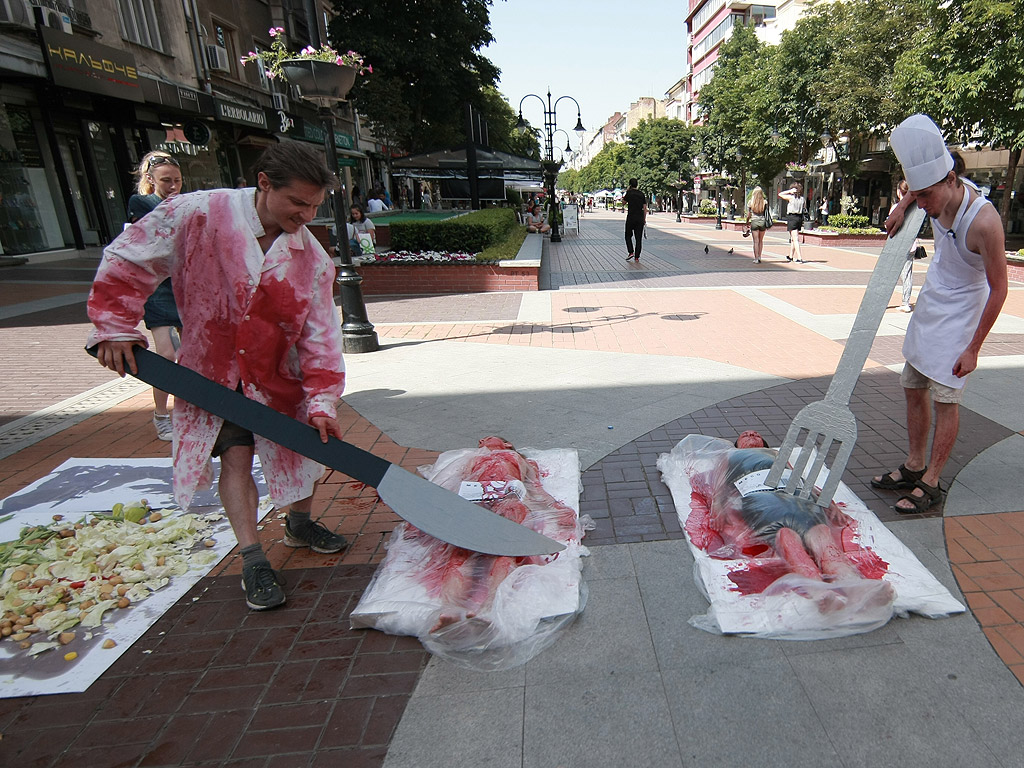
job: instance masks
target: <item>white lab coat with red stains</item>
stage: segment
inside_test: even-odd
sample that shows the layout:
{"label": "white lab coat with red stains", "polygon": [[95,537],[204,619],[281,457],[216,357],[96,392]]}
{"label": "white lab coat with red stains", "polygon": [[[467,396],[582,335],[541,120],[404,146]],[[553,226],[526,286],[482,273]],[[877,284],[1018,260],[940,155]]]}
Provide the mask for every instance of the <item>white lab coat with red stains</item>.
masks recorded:
{"label": "white lab coat with red stains", "polygon": [[[87,342],[90,347],[103,340],[146,340],[138,326],[146,299],[163,279],[172,276],[175,296],[183,324],[179,363],[234,390],[240,384],[245,395],[305,423],[316,414],[334,418],[345,380],[340,321],[331,294],[336,269],[325,251],[305,227],[293,234],[281,233],[265,255],[256,239],[265,233],[255,208],[254,189],[199,191],[169,199],[107,246],[88,301],[88,314],[95,327]],[[187,508],[200,483],[223,420],[182,400],[174,408],[174,491],[177,502]],[[256,445],[273,501],[282,506],[309,496],[324,468],[319,464],[257,436]]]}

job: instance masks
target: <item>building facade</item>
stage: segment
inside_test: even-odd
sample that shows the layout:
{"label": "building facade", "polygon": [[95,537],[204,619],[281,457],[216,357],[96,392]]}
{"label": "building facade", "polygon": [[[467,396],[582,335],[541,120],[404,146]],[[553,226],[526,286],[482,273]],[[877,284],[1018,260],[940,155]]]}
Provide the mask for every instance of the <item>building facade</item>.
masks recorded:
{"label": "building facade", "polygon": [[[128,199],[136,186],[133,171],[145,153],[159,148],[173,154],[181,164],[185,191],[256,182],[248,170],[263,148],[278,141],[301,141],[323,147],[327,134],[315,108],[302,101],[297,91],[272,82],[254,62],[243,66],[240,57],[271,47],[270,27],[283,27],[288,40],[298,44],[328,41],[329,4],[255,0],[0,0],[0,255],[16,255],[56,249],[105,245],[123,230]],[[359,146],[354,112],[344,105],[333,129],[341,176],[348,186],[371,176],[370,160],[378,145]],[[305,6],[317,9],[312,24]]]}

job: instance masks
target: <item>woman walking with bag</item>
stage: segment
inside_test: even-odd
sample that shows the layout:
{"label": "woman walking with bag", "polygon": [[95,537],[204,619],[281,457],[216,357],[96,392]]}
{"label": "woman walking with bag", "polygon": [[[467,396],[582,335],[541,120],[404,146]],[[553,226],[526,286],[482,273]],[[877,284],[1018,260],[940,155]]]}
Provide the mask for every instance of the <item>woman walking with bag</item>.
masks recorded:
{"label": "woman walking with bag", "polygon": [[[180,193],[183,181],[178,161],[166,152],[152,151],[143,157],[135,173],[138,177],[137,194],[132,195],[128,202],[128,212],[129,224],[134,224],[149,213],[165,200]],[[153,335],[155,351],[164,358],[174,361],[176,357],[176,348],[172,330],[176,332],[181,328],[181,322],[176,305],[170,277],[160,284],[146,302],[144,309],[144,323]],[[154,409],[153,421],[159,440],[171,441],[173,437],[171,417],[168,407],[168,393],[153,387]]]}
{"label": "woman walking with bag", "polygon": [[766,230],[771,226],[769,211],[766,198],[761,187],[755,186],[747,205],[747,221],[752,240],[754,263],[758,265],[762,261],[763,243]]}
{"label": "woman walking with bag", "polygon": [[804,263],[801,255],[799,241],[799,232],[802,228],[806,204],[803,194],[803,184],[797,180],[789,189],[779,193],[777,197],[787,201],[787,229],[790,235],[790,252],[787,256],[787,261],[794,261],[798,263]]}

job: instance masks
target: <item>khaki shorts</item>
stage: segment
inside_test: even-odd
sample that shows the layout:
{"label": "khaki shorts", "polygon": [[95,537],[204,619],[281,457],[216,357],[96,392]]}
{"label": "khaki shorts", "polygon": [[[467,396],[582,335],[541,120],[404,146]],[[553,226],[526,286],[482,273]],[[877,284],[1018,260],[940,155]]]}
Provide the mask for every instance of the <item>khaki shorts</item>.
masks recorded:
{"label": "khaki shorts", "polygon": [[963,388],[954,388],[937,382],[927,377],[907,362],[901,374],[901,385],[906,389],[929,389],[934,400],[938,402],[959,404],[963,397]]}

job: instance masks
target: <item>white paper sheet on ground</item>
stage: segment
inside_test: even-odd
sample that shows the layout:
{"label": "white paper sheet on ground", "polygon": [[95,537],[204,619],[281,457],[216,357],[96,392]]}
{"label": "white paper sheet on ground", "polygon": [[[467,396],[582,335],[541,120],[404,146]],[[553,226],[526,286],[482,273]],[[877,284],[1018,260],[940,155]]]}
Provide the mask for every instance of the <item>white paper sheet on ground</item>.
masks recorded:
{"label": "white paper sheet on ground", "polygon": [[[92,629],[93,639],[84,639],[87,630],[79,626],[76,630],[77,637],[72,645],[29,656],[10,640],[0,641],[0,698],[84,691],[162,615],[218,563],[236,544],[235,538],[226,519],[213,522],[209,537],[216,543],[209,550],[219,555],[205,566],[195,566],[184,575],[173,577],[166,586],[125,610],[111,611],[104,615],[103,627]],[[48,475],[22,491],[5,499],[0,509],[14,517],[0,524],[0,541],[15,540],[25,525],[51,525],[54,514],[63,514],[69,522],[86,513],[108,511],[115,502],[128,503],[145,497],[153,509],[171,510],[166,514],[180,514],[180,510],[170,505],[170,459],[70,459]],[[198,514],[222,512],[214,494],[214,505],[190,510]],[[272,510],[265,497],[260,508],[261,517]],[[65,661],[64,653],[73,650],[79,655],[72,662]],[[117,645],[107,650],[100,646],[105,639],[112,639]],[[260,476],[261,493],[267,492]],[[52,492],[52,502],[46,501]]]}
{"label": "white paper sheet on ground", "polygon": [[[420,569],[409,564],[423,562],[418,544],[402,538],[403,525],[392,534],[388,553],[350,618],[352,628],[372,628],[392,634],[418,636],[430,651],[460,665],[479,670],[508,669],[522,664],[552,642],[558,630],[583,609],[586,594],[581,576],[581,557],[587,553],[585,547],[573,542],[551,562],[543,565],[526,565],[516,568],[498,588],[492,610],[478,620],[464,620],[440,632],[448,636],[432,635],[430,631],[437,621],[442,605],[440,598],[432,597],[420,578]],[[524,449],[519,452],[536,462],[542,471],[541,484],[548,493],[578,513],[579,499],[579,461],[577,451],[570,449],[538,450]],[[432,479],[441,471],[456,464],[473,451],[460,450],[441,454],[427,478]],[[422,546],[422,554],[429,555],[429,546]]]}
{"label": "white paper sheet on ground", "polygon": [[[687,537],[688,542],[695,561],[695,577],[711,604],[707,617],[695,617],[693,623],[703,628],[716,628],[724,634],[750,634],[787,639],[812,639],[828,636],[816,630],[804,634],[790,631],[794,615],[818,613],[810,601],[787,590],[777,595],[742,595],[727,575],[735,567],[735,561],[712,558]],[[933,619],[960,613],[966,610],[915,556],[842,481],[833,499],[858,525],[861,543],[874,551],[890,565],[884,578],[896,591],[892,613],[903,616],[913,612]],[[658,462],[665,483],[669,486],[681,525],[684,529],[691,510],[691,483],[685,467],[675,451],[671,454],[660,454]],[[817,482],[818,487],[828,475],[824,469]],[[852,632],[837,631],[836,636]]]}
{"label": "white paper sheet on ground", "polygon": [[[118,458],[112,459],[70,458],[44,477],[16,493],[0,501],[0,517],[13,513],[45,511],[51,514],[69,514],[109,511],[114,503],[124,502],[128,499],[147,499],[153,509],[175,506],[171,488],[172,460],[168,458]],[[215,482],[212,489],[195,493],[193,507],[220,506],[216,490],[216,479],[219,475],[219,460],[213,460]],[[266,496],[267,491],[258,457],[254,461],[254,472],[260,496]]]}

